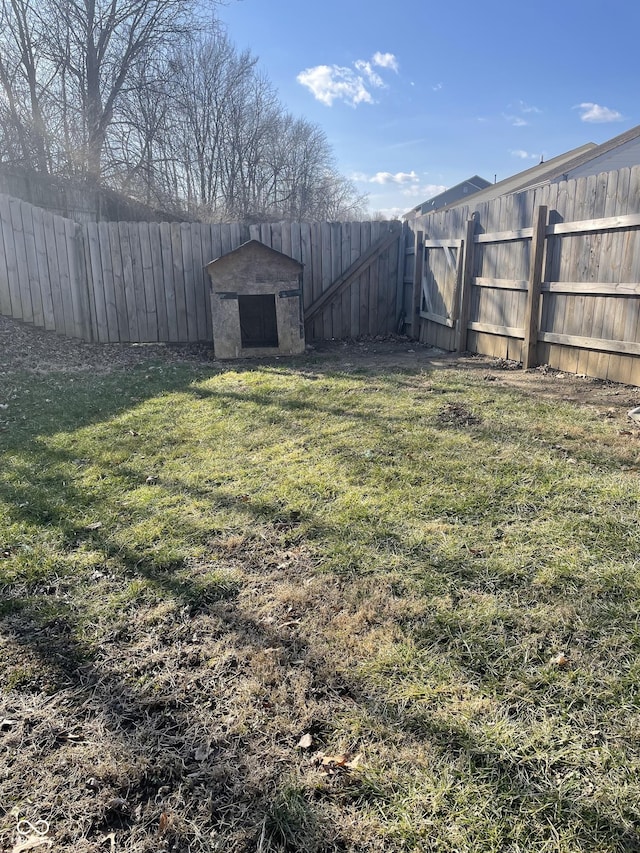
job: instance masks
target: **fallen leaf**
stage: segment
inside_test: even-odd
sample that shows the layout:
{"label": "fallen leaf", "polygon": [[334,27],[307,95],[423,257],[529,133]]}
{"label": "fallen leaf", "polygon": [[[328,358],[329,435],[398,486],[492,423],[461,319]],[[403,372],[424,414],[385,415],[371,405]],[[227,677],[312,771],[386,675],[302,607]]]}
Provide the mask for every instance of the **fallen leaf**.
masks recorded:
{"label": "fallen leaf", "polygon": [[559,667],[564,667],[569,664],[569,660],[567,656],[562,652],[561,652],[552,659],[552,663]]}
{"label": "fallen leaf", "polygon": [[98,521],[88,524],[85,529],[88,530],[96,530],[101,528],[102,526],[102,521]]}
{"label": "fallen leaf", "polygon": [[356,769],[359,765],[362,759],[362,755],[363,754],[359,753],[350,760],[344,765],[350,769]]}
{"label": "fallen leaf", "polygon": [[328,766],[332,765],[339,766],[345,766],[348,761],[348,757],[345,753],[333,756],[323,756],[321,762],[323,766]]}
{"label": "fallen leaf", "polygon": [[313,739],[311,733],[305,733],[300,739],[297,746],[303,749],[307,749],[311,747],[313,743]]}
{"label": "fallen leaf", "polygon": [[167,813],[163,812],[160,817],[159,821],[158,832],[162,835],[166,833],[169,827],[170,823],[170,818]]}

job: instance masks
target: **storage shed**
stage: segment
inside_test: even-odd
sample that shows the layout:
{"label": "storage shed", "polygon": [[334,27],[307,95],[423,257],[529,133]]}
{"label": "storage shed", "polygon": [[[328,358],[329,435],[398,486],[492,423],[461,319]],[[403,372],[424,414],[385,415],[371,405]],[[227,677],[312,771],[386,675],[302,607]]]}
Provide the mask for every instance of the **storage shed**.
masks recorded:
{"label": "storage shed", "polygon": [[305,346],[302,300],[302,263],[255,240],[251,240],[206,265],[211,282],[211,308],[215,357],[221,359],[281,355],[295,355],[304,352]]}

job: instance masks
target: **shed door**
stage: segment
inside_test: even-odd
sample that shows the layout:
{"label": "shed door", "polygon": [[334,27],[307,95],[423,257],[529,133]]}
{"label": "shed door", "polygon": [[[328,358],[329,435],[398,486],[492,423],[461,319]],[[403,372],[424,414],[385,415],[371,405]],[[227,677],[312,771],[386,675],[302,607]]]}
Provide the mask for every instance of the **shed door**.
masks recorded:
{"label": "shed door", "polygon": [[278,339],[275,294],[238,296],[241,336],[241,344],[243,348],[262,347],[278,347],[279,343]]}

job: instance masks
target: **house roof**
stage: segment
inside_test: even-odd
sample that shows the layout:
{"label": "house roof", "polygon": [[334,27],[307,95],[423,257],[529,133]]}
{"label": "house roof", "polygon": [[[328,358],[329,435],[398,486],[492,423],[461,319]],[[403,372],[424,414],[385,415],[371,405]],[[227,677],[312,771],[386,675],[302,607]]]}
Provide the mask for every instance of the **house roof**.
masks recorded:
{"label": "house roof", "polygon": [[[472,198],[474,204],[479,204],[501,196],[521,191],[531,186],[548,181],[567,170],[570,164],[597,147],[593,142],[584,145],[509,177],[473,194]],[[466,203],[466,199],[448,205],[438,210],[440,211],[450,209]]]}
{"label": "house roof", "polygon": [[[564,179],[571,171],[592,161],[627,143],[640,138],[640,124],[599,145],[588,143],[516,174],[475,193],[471,198],[474,205],[489,201],[500,196],[515,193],[559,179]],[[463,199],[439,208],[438,212],[466,204],[467,199]]]}
{"label": "house roof", "polygon": [[468,198],[476,192],[487,187],[491,186],[490,182],[478,175],[475,175],[426,200],[412,209],[411,211],[404,215],[405,219],[426,213],[432,210],[440,209],[447,205],[462,199],[464,197]]}

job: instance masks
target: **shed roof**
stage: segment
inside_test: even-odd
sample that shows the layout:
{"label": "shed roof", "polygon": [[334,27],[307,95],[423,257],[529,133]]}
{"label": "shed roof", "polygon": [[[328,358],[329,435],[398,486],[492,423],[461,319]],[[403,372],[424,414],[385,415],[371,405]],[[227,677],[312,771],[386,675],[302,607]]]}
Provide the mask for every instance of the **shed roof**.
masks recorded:
{"label": "shed roof", "polygon": [[205,268],[209,270],[215,263],[216,269],[220,269],[240,256],[252,253],[258,256],[262,254],[268,255],[272,257],[277,256],[285,267],[288,265],[297,272],[301,271],[304,266],[302,263],[286,254],[272,248],[257,240],[252,239],[208,263]]}

